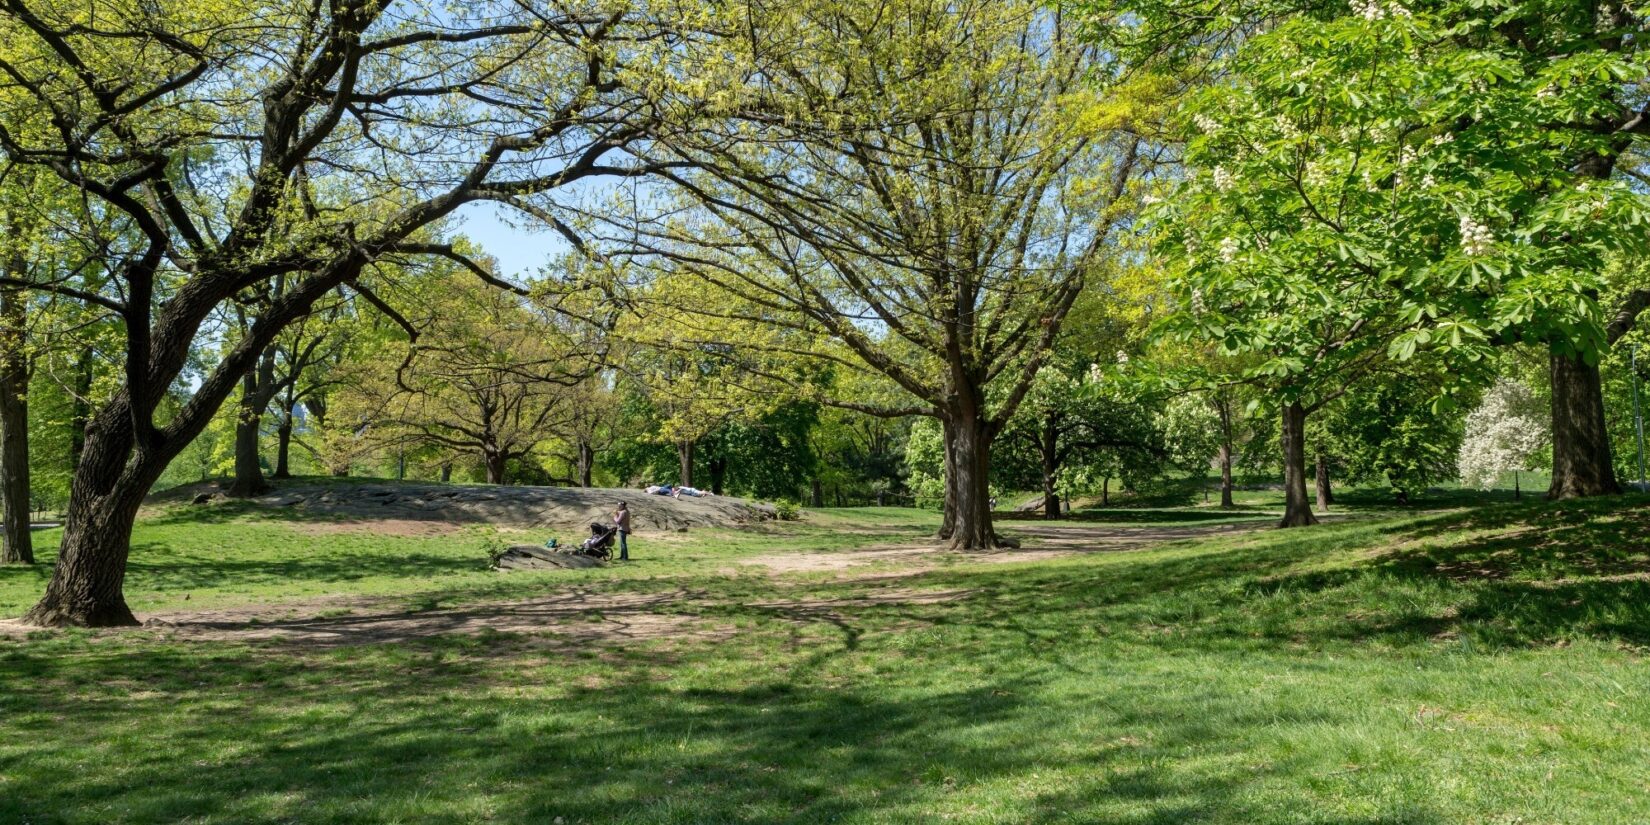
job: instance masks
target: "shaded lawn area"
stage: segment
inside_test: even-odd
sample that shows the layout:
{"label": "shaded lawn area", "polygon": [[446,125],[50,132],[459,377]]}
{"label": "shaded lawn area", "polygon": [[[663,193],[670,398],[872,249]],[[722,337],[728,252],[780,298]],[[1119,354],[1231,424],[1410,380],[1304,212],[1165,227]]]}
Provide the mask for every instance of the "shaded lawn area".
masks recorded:
{"label": "shaded lawn area", "polygon": [[[1650,641],[1650,509],[1616,503],[1508,506],[1198,540],[1149,551],[1101,554],[1020,565],[959,565],[896,581],[835,582],[707,575],[688,568],[669,578],[611,577],[600,587],[632,593],[688,587],[717,597],[671,609],[740,629],[731,640],[708,643],[689,638],[567,652],[536,637],[495,634],[332,649],[154,641],[137,635],[46,634],[0,648],[0,822],[593,822],[970,822],[1277,823],[1633,822],[1650,820],[1650,675],[1641,655]],[[919,588],[966,590],[960,600],[808,612],[761,604],[781,588],[827,599]],[[816,540],[777,529],[751,539],[768,547]]]}

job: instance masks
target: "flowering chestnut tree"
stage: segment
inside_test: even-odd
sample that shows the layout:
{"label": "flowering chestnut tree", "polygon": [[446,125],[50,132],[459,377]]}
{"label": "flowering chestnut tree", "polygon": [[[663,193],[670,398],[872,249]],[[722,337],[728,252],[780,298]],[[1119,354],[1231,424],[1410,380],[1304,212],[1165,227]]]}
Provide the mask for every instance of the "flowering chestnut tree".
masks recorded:
{"label": "flowering chestnut tree", "polygon": [[[1633,188],[1596,168],[1598,157],[1617,158],[1631,143],[1573,125],[1600,118],[1637,58],[1598,49],[1534,60],[1543,32],[1512,39],[1493,24],[1500,11],[1564,17],[1563,9],[1485,9],[1484,4],[1445,4],[1413,9],[1389,2],[1358,2],[1333,19],[1298,17],[1242,41],[1221,63],[1228,80],[1188,99],[1184,117],[1187,139],[1185,183],[1157,217],[1159,253],[1180,262],[1174,287],[1182,309],[1170,328],[1185,338],[1216,340],[1225,351],[1258,356],[1247,378],[1272,390],[1282,414],[1288,525],[1309,523],[1301,435],[1305,416],[1373,373],[1392,373],[1422,350],[1448,361],[1477,362],[1499,345],[1525,341],[1551,348],[1556,407],[1597,392],[1597,356],[1615,333],[1600,303],[1610,259],[1640,251],[1645,204]],[[1614,487],[1605,443],[1604,468],[1584,467],[1554,482],[1554,495],[1586,494]],[[1569,442],[1586,442],[1603,432],[1602,402],[1569,415]]]}

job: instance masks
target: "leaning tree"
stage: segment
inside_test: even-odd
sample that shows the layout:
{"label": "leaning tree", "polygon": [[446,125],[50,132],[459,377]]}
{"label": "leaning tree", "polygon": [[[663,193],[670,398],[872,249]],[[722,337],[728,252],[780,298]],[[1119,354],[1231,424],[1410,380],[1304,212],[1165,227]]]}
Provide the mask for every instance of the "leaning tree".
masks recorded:
{"label": "leaning tree", "polygon": [[[113,221],[101,243],[116,272],[96,289],[75,280],[4,279],[1,285],[54,294],[108,310],[123,322],[122,385],[92,416],[74,478],[58,564],[43,598],[25,617],[39,625],[116,625],[136,623],[121,594],[133,523],[141,500],[170,461],[200,432],[280,332],[335,288],[354,288],[365,267],[388,253],[460,256],[425,231],[466,203],[488,200],[554,213],[546,194],[592,176],[643,174],[642,168],[608,159],[645,133],[660,111],[637,96],[634,84],[673,44],[660,25],[604,2],[480,2],[461,7],[374,0],[243,6],[163,0],[138,4],[0,1],[0,151],[9,162],[53,174]],[[267,292],[276,277],[287,284],[169,417],[158,416],[204,326],[224,304]]]}
{"label": "leaning tree", "polygon": [[932,416],[942,421],[946,445],[946,538],[963,550],[994,547],[988,481],[991,446],[1025,396],[1091,270],[1110,253],[1114,230],[1126,217],[1126,188],[1137,162],[1126,108],[1108,109],[1091,88],[1095,51],[1073,35],[1062,7],[1019,0],[967,0],[957,3],[751,0],[735,5],[737,35],[700,54],[689,49],[684,95],[706,93],[719,123],[658,148],[660,160],[688,163],[693,171],[673,172],[676,212],[639,219],[609,239],[632,255],[661,257],[728,299],[715,311],[822,340],[818,345],[781,344],[789,352],[883,375],[903,389],[910,401],[883,407],[840,397],[821,400],[875,414]]}

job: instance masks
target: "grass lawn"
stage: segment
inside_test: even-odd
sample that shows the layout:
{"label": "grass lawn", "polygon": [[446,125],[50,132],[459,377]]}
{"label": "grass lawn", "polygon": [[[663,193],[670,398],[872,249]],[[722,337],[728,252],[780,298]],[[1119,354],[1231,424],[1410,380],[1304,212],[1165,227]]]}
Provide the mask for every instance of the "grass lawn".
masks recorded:
{"label": "grass lawn", "polygon": [[[1234,532],[1154,547],[997,565],[964,560],[897,576],[774,575],[738,562],[758,554],[827,552],[915,539],[932,527],[932,515],[895,509],[821,510],[803,523],[637,541],[641,562],[624,569],[505,575],[484,570],[484,531],[409,538],[334,531],[233,508],[154,515],[139,528],[128,592],[136,612],[369,595],[414,608],[540,595],[572,586],[607,594],[691,593],[660,608],[708,632],[572,648],[549,634],[442,634],[403,643],[309,647],[275,642],[167,641],[165,631],[40,633],[0,643],[0,823],[454,822],[600,823],[823,822],[1634,823],[1650,817],[1650,509],[1625,499],[1585,504],[1503,504],[1429,512],[1373,508],[1310,530]],[[1171,507],[1086,513],[1098,526],[1218,523],[1219,510]],[[41,571],[0,569],[0,613],[16,615],[39,593]]]}

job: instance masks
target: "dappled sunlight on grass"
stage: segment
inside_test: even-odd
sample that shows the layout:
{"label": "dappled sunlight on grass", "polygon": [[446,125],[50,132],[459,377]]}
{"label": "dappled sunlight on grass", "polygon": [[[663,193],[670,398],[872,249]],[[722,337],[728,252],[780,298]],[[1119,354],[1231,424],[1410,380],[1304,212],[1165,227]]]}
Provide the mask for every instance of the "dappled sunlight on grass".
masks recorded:
{"label": "dappled sunlight on grass", "polygon": [[[1300,530],[1237,531],[1133,549],[994,564],[963,556],[929,569],[855,578],[755,574],[725,563],[756,554],[824,552],[917,539],[933,529],[934,514],[905,510],[821,511],[800,523],[691,533],[641,554],[642,562],[583,575],[502,575],[474,569],[481,533],[393,541],[371,536],[306,536],[285,523],[144,524],[132,579],[159,592],[193,587],[197,599],[279,599],[327,589],[384,596],[423,609],[527,596],[577,583],[581,593],[651,595],[648,610],[728,629],[713,639],[691,635],[571,646],[555,635],[482,632],[333,646],[170,639],[165,628],[120,634],[52,633],[0,644],[0,821],[241,823],[266,821],[883,822],[1621,822],[1650,820],[1649,756],[1650,680],[1640,657],[1650,643],[1649,510],[1622,500],[1367,516]],[[38,589],[38,575],[3,572],[0,593]],[[1117,519],[1090,528],[1208,523]]]}

